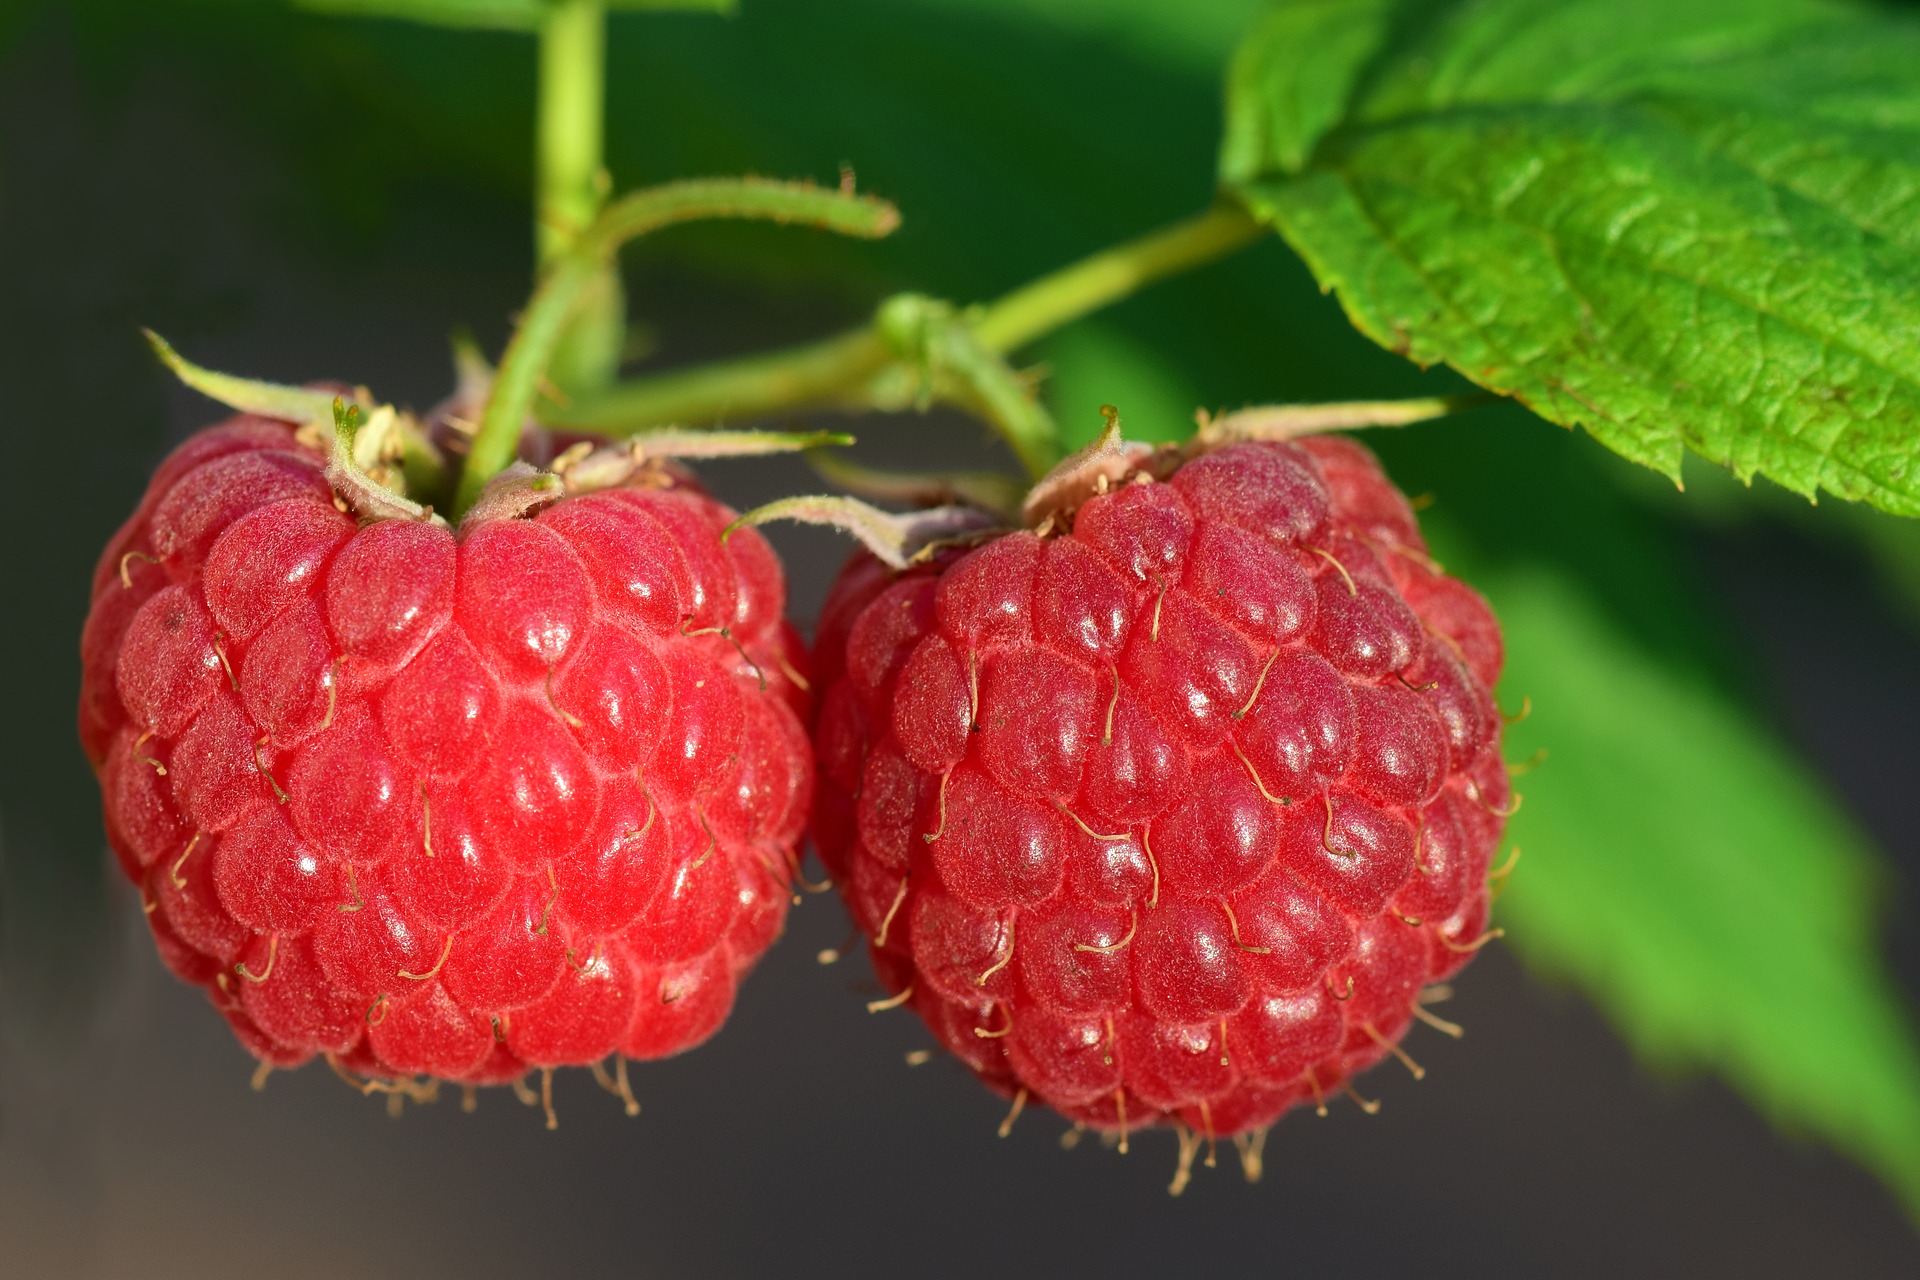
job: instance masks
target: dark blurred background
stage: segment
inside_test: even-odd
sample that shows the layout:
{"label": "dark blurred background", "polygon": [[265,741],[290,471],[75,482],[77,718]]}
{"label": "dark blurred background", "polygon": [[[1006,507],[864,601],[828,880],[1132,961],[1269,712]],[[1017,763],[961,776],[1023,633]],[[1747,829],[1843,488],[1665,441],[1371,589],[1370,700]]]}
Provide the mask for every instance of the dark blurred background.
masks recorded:
{"label": "dark blurred background", "polygon": [[[1244,1186],[1230,1153],[1174,1201],[1172,1135],[1141,1136],[1124,1159],[1092,1142],[1063,1152],[1058,1120],[1031,1112],[999,1141],[1000,1103],[943,1060],[909,1069],[904,1055],[932,1043],[908,1014],[867,1015],[864,962],[815,963],[848,929],[830,897],[802,905],[718,1038],[688,1057],[635,1069],[643,1113],[631,1121],[580,1072],[556,1080],[559,1131],[497,1090],[470,1116],[447,1102],[392,1118],[315,1066],[248,1090],[251,1064],[204,1002],[165,975],[146,942],[133,892],[108,872],[94,783],[73,734],[79,630],[92,561],[169,444],[220,414],[157,369],[135,331],[149,323],[210,367],[290,381],[336,376],[421,408],[448,389],[447,332],[465,323],[496,351],[527,286],[532,45],[519,39],[293,16],[271,5],[13,3],[0,9],[0,388],[8,446],[0,766],[0,1273],[38,1277],[770,1275],[1916,1276],[1920,1235],[1872,1177],[1824,1149],[1781,1136],[1719,1084],[1650,1074],[1579,995],[1530,976],[1498,945],[1465,974],[1447,1014],[1468,1026],[1463,1042],[1421,1041],[1424,1083],[1384,1069],[1366,1081],[1382,1113],[1293,1114],[1272,1133],[1263,1183]],[[628,257],[633,310],[658,337],[651,368],[799,339],[857,320],[890,288],[978,297],[1206,203],[1217,120],[1216,69],[1250,4],[1200,3],[1176,25],[1061,3],[1033,22],[1012,3],[750,0],[741,18],[640,17],[615,24],[609,155],[619,184],[741,168],[830,179],[843,160],[906,210],[896,241],[856,247],[760,227],[674,231]],[[1743,698],[1820,773],[1889,857],[1891,962],[1909,997],[1920,988],[1920,822],[1910,798],[1920,687],[1910,539],[1891,522],[1716,488],[1686,503],[1587,442],[1504,406],[1382,445],[1402,485],[1460,504],[1468,532],[1583,581],[1648,648]],[[1063,332],[1044,349],[1069,424],[1124,378],[1131,427],[1199,403],[1413,394],[1450,385],[1367,345],[1274,242]],[[976,424],[939,415],[860,420],[861,457],[883,464],[982,465],[1000,453]],[[845,549],[825,533],[777,527],[797,619],[810,620]],[[718,494],[741,508],[818,484],[798,462],[755,460],[708,468]]]}

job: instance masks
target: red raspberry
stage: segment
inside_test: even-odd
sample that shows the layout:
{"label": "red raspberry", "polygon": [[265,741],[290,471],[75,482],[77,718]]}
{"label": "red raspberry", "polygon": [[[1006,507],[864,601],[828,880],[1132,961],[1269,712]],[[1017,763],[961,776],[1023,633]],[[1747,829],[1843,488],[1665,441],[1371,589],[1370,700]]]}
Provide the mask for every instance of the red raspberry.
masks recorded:
{"label": "red raspberry", "polygon": [[1454,973],[1487,937],[1487,871],[1510,801],[1492,686],[1502,659],[1500,632],[1481,598],[1430,561],[1411,509],[1365,449],[1343,437],[1293,443],[1238,443],[1188,459],[1169,451],[1046,524],[897,574],[858,553],[828,599],[815,650],[823,700],[815,737],[822,778],[812,827],[888,990],[917,1009],[937,1037],[996,1091],[1038,1098],[1071,1119],[1107,1131],[1180,1124],[1187,1160],[1198,1135],[1252,1134],[1398,1050],[1428,984]]}
{"label": "red raspberry", "polygon": [[181,979],[201,987],[262,1062],[289,1067],[318,1053],[369,1076],[502,1083],[535,1068],[670,1055],[708,1038],[728,1015],[737,982],[780,932],[812,781],[799,642],[783,619],[784,579],[770,547],[750,529],[720,541],[732,513],[663,468],[645,473],[653,483],[561,498],[529,517],[471,519],[458,530],[402,518],[357,524],[326,479],[322,457],[289,424],[244,414],[191,437],[160,466],[141,505],[101,557],[84,635],[81,734],[101,780],[109,841],[141,895],[162,958]]}

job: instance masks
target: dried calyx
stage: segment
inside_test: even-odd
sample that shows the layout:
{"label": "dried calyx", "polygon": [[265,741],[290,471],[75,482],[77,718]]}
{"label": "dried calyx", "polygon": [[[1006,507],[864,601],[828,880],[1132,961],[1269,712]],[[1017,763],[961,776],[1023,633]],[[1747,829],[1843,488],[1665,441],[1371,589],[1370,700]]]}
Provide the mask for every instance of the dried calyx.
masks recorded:
{"label": "dried calyx", "polygon": [[405,434],[419,432],[410,414],[404,417],[390,405],[379,405],[362,423],[360,405],[348,405],[342,397],[336,397],[331,404],[331,428],[314,421],[303,425],[297,435],[302,443],[327,453],[326,477],[340,499],[347,503],[362,521],[401,518],[446,524],[430,506],[406,497]]}
{"label": "dried calyx", "polygon": [[362,520],[398,518],[443,522],[430,506],[409,495],[431,495],[446,476],[445,456],[413,415],[377,401],[365,386],[346,388],[336,384],[286,385],[215,372],[188,361],[153,330],[143,331],[157,356],[182,383],[237,411],[298,424],[297,440],[327,457],[327,478],[339,496]]}
{"label": "dried calyx", "polygon": [[[409,412],[375,400],[368,388],[324,384],[293,386],[221,374],[189,362],[155,333],[145,333],[161,361],[186,385],[237,411],[298,423],[299,442],[327,456],[327,477],[342,504],[364,522],[400,518],[446,525],[433,502],[450,494],[452,468],[471,439],[475,411],[490,394],[493,371],[472,345],[455,341],[456,390],[422,421]],[[566,496],[617,487],[663,488],[686,484],[692,477],[675,460],[816,451],[852,443],[852,437],[841,433],[655,429],[611,444],[594,438],[559,437],[531,424],[522,437],[522,458],[492,477],[461,521],[461,528],[484,520],[530,516]]]}
{"label": "dried calyx", "polygon": [[1138,474],[1155,452],[1152,446],[1122,439],[1119,413],[1112,405],[1101,405],[1104,426],[1096,440],[1058,463],[1030,489],[1021,506],[1022,522],[1030,529],[1042,533],[1070,522],[1071,516],[1087,498],[1108,491]]}
{"label": "dried calyx", "polygon": [[[1406,425],[1449,414],[1486,401],[1484,394],[1404,400],[1253,407],[1218,416],[1199,410],[1196,433],[1184,443],[1155,445],[1123,439],[1120,413],[1111,405],[1100,406],[1105,426],[1091,443],[1057,463],[1023,493],[1014,478],[994,473],[890,473],[835,458],[815,462],[816,471],[856,496],[810,495],[780,500],[744,513],[734,526],[789,520],[835,527],[859,540],[875,557],[896,570],[924,560],[948,547],[969,545],[1020,527],[1044,537],[1070,530],[1074,513],[1090,498],[1126,484],[1164,478],[1189,459],[1233,443],[1262,440],[1282,441],[1334,430]],[[895,503],[917,508],[905,514],[892,513],[861,499]]]}

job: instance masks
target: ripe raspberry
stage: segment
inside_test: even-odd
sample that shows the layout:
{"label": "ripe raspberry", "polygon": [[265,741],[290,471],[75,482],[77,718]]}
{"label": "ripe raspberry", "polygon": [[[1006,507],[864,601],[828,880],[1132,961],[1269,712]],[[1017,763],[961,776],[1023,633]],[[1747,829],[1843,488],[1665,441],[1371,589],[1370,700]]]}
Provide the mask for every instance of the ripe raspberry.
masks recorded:
{"label": "ripe raspberry", "polygon": [[1502,659],[1500,632],[1481,598],[1431,563],[1410,507],[1364,448],[1342,437],[1138,456],[1128,473],[1040,525],[896,574],[858,553],[829,597],[815,648],[823,699],[815,739],[822,772],[812,832],[870,946],[879,978],[993,1089],[1043,1100],[1070,1119],[1107,1131],[1176,1123],[1187,1161],[1199,1136],[1253,1134],[1302,1101],[1318,1102],[1397,1048],[1428,984],[1456,972],[1487,937],[1487,868],[1510,802],[1492,686]]}
{"label": "ripe raspberry", "polygon": [[470,518],[459,530],[406,518],[357,523],[326,478],[322,455],[287,423],[243,414],[189,438],[159,467],[140,506],[101,557],[83,639],[82,738],[101,780],[108,838],[141,895],[162,958],[180,978],[202,988],[262,1062],[290,1067],[316,1054],[372,1077],[505,1083],[534,1068],[670,1055],[708,1038],[728,1015],[737,982],[781,931],[812,778],[799,640],[783,619],[784,579],[770,547],[749,529],[721,543],[731,512],[658,465],[627,486],[558,499],[531,516]]}

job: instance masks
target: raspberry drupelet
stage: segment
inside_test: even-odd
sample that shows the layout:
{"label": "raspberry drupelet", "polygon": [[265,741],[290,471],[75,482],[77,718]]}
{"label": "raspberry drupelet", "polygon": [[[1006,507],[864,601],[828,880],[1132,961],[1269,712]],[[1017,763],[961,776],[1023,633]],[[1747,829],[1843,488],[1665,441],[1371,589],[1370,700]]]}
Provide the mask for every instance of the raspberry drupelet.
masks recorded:
{"label": "raspberry drupelet", "polygon": [[1482,599],[1431,562],[1411,508],[1366,449],[1341,436],[1148,454],[1038,525],[892,573],[865,552],[855,555],[830,596],[817,637],[819,790],[812,829],[888,990],[991,1087],[1111,1134],[1165,1122],[1198,1136],[1255,1135],[1299,1103],[1317,1104],[1399,1047],[1427,986],[1456,972],[1488,937],[1488,867],[1511,802],[1492,687],[1502,662],[1501,634]]}
{"label": "raspberry drupelet", "polygon": [[530,511],[468,519],[457,532],[429,519],[358,519],[327,478],[325,455],[289,423],[243,414],[189,438],[159,467],[139,508],[102,555],[83,638],[82,739],[101,779],[108,839],[139,894],[162,959],[182,980],[204,989],[248,1050],[268,1065],[294,1066],[317,1054],[377,1082],[422,1076],[472,1084],[515,1082],[530,1069],[670,1055],[708,1038],[728,1016],[737,983],[781,931],[812,783],[802,652],[784,617],[784,577],[770,547],[750,529],[720,540],[731,514],[670,465],[642,468],[623,486],[549,500]]}

